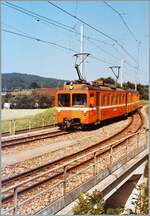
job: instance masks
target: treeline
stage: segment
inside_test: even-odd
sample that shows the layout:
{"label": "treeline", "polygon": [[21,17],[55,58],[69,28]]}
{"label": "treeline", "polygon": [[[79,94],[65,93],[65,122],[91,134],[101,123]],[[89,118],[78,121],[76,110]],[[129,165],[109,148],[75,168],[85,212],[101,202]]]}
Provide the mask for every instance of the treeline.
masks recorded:
{"label": "treeline", "polygon": [[30,74],[16,73],[3,73],[2,76],[2,91],[7,91],[21,90],[25,89],[42,88],[57,88],[62,87],[64,83],[67,80],[55,79],[56,78],[43,77],[35,75]]}
{"label": "treeline", "polygon": [[2,96],[2,108],[3,108],[5,103],[10,103],[10,108],[17,109],[26,109],[43,108],[48,108],[54,106],[54,96],[49,94],[40,94],[42,95],[37,94],[34,90],[29,93],[19,93],[15,94],[11,93],[8,93],[4,96]]}
{"label": "treeline", "polygon": [[[148,100],[149,98],[149,85],[144,85],[139,83],[138,85],[137,83],[137,89],[140,94],[140,99],[144,100]],[[128,89],[132,89],[134,90],[135,89],[135,85],[134,83],[127,81],[129,82],[123,82],[123,88]],[[106,77],[108,78],[100,78],[96,80],[102,80],[107,83],[109,83],[115,85],[115,80],[112,78],[110,77]],[[120,85],[118,82],[117,84],[118,88]]]}

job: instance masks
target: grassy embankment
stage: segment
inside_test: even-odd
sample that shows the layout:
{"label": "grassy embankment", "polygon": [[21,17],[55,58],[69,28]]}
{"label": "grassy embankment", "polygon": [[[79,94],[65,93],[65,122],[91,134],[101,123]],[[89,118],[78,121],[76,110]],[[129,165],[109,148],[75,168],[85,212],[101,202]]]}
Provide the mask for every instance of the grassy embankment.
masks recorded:
{"label": "grassy embankment", "polygon": [[[7,110],[2,112],[2,133],[11,131],[10,130],[10,120],[15,120],[15,128],[16,132],[17,130],[28,129],[30,124],[30,128],[41,127],[43,124],[46,125],[54,124],[56,120],[55,115],[55,108],[48,108],[50,109],[42,110],[26,110]],[[14,114],[13,116],[12,118],[12,114]],[[12,123],[13,125],[13,122]]]}

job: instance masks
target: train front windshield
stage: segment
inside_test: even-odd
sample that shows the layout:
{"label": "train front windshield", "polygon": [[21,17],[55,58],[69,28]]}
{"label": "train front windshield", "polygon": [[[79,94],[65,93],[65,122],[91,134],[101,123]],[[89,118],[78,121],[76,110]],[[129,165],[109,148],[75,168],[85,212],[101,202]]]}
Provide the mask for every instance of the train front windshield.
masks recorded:
{"label": "train front windshield", "polygon": [[86,94],[73,94],[72,97],[72,106],[86,106],[87,104],[87,98]]}
{"label": "train front windshield", "polygon": [[59,94],[58,97],[58,106],[61,107],[69,107],[70,105],[70,94]]}
{"label": "train front windshield", "polygon": [[83,107],[87,106],[87,95],[85,94],[72,94],[72,104],[71,101],[71,95],[69,94],[58,94],[58,106],[61,107],[70,107],[72,105],[74,107],[81,106],[85,106]]}

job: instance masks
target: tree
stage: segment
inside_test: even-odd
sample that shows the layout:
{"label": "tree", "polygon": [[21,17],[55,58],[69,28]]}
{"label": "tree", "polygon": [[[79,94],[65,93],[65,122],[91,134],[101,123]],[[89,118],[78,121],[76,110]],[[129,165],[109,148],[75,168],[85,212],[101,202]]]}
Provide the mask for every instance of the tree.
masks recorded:
{"label": "tree", "polygon": [[16,108],[23,109],[30,109],[34,108],[34,102],[32,96],[33,95],[17,95],[15,99],[16,103]]}
{"label": "tree", "polygon": [[139,195],[138,193],[137,197],[133,198],[133,201],[132,202],[135,206],[135,211],[133,212],[132,213],[136,215],[145,215],[146,213],[146,216],[149,212],[149,204],[148,189],[148,183],[147,185],[144,183],[141,184],[137,186],[137,190],[139,191]]}
{"label": "tree", "polygon": [[29,87],[29,88],[33,89],[40,88],[40,87],[36,82],[32,82]]}
{"label": "tree", "polygon": [[40,108],[47,108],[52,106],[53,104],[53,99],[51,95],[47,94],[43,94],[41,95],[37,95],[38,99],[38,103]]}
{"label": "tree", "polygon": [[124,82],[123,84],[123,88],[124,87],[128,89],[135,89],[135,84],[132,83],[128,81],[129,82]]}
{"label": "tree", "polygon": [[115,85],[113,84],[115,84],[115,80],[113,78],[109,77],[105,78],[101,77],[102,78],[98,78],[97,81],[100,81],[101,80],[107,83]]}
{"label": "tree", "polygon": [[141,184],[137,186],[137,190],[139,190],[139,195],[137,195],[137,197],[133,199],[133,203],[135,206],[135,212],[132,213],[142,215],[148,215],[149,211],[149,199],[148,182],[148,161],[147,161],[144,171],[144,179],[142,184],[141,182]]}
{"label": "tree", "polygon": [[138,84],[137,86],[137,90],[138,90],[140,94],[140,98],[143,99],[148,100],[149,98],[149,88],[141,84]]}
{"label": "tree", "polygon": [[12,99],[12,94],[11,93],[7,93],[4,97],[3,95],[4,101],[6,103],[10,103],[11,97]]}
{"label": "tree", "polygon": [[123,212],[123,208],[122,207],[114,208],[110,208],[106,209],[105,207],[105,203],[103,198],[103,194],[100,191],[96,190],[91,194],[91,195],[87,193],[80,193],[79,197],[78,198],[77,203],[72,210],[73,210],[74,215],[85,215],[83,214],[91,215],[95,215],[106,214],[119,215]]}
{"label": "tree", "polygon": [[[144,85],[139,83],[138,85],[137,83],[137,89],[140,95],[140,99],[148,100],[149,98],[149,85]],[[112,84],[115,85],[115,80],[113,78],[109,77],[105,78],[101,77],[102,78],[99,78],[95,81],[99,81],[101,80],[105,82],[106,83]],[[124,89],[133,89],[134,91],[135,87],[135,84],[129,81],[125,82],[123,84]],[[118,88],[120,85],[118,82],[117,84]]]}

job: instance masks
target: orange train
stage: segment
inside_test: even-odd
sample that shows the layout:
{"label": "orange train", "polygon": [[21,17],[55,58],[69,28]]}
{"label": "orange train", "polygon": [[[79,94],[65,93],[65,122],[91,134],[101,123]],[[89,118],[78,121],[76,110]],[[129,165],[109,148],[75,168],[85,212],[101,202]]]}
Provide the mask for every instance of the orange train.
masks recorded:
{"label": "orange train", "polygon": [[125,90],[103,82],[92,82],[92,83],[73,81],[75,82],[71,82],[65,83],[63,89],[57,91],[56,98],[57,122],[60,128],[66,129],[78,127],[83,128],[88,125],[97,124],[104,120],[111,119],[117,117],[126,115],[138,109],[140,105],[139,100],[139,93],[135,91],[131,90]]}

